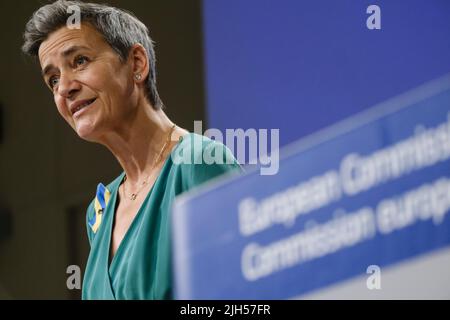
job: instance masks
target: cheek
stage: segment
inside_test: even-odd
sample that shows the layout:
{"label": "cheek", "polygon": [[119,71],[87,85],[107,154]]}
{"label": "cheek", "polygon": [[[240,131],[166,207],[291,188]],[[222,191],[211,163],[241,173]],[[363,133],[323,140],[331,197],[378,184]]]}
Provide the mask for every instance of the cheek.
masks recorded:
{"label": "cheek", "polygon": [[70,124],[71,124],[71,118],[64,98],[55,96],[54,99],[55,104],[60,115]]}
{"label": "cheek", "polygon": [[59,113],[60,113],[60,115],[64,117],[65,116],[64,111],[64,107],[62,99],[56,96],[55,95],[54,100],[55,104]]}
{"label": "cheek", "polygon": [[80,74],[80,80],[86,84],[91,88],[97,91],[105,91],[111,94],[115,94],[123,89],[123,84],[124,74],[123,69],[115,65],[109,63],[101,64],[98,62],[90,68],[84,72]]}
{"label": "cheek", "polygon": [[95,75],[92,75],[89,81],[91,88],[95,90],[99,95],[104,104],[104,109],[107,114],[115,114],[123,111],[121,107],[129,102],[129,100],[133,92],[133,83],[129,81],[126,73],[122,70],[113,69],[103,70]]}
{"label": "cheek", "polygon": [[132,90],[132,86],[133,82],[130,79],[129,74],[128,67],[124,65],[119,65],[111,64],[107,66],[102,66],[102,72],[99,72],[98,75],[102,74],[102,79],[95,78],[96,80],[103,84],[104,89],[112,96],[119,97],[128,96]]}

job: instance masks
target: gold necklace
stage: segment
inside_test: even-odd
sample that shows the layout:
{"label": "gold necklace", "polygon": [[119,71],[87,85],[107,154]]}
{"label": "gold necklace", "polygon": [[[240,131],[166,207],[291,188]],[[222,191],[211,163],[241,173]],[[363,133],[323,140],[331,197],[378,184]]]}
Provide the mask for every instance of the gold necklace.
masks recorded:
{"label": "gold necklace", "polygon": [[[177,125],[173,125],[163,146],[157,157],[154,159],[150,172],[154,169],[159,162],[161,157],[165,151],[165,150],[167,146],[171,140],[171,137]],[[146,178],[143,182],[139,189],[135,192],[130,195],[132,196],[129,196],[129,199],[134,201],[137,197],[141,190],[147,185],[148,179],[151,175],[149,173]],[[125,195],[127,194],[125,184],[127,178],[126,174],[123,181],[123,190]]]}

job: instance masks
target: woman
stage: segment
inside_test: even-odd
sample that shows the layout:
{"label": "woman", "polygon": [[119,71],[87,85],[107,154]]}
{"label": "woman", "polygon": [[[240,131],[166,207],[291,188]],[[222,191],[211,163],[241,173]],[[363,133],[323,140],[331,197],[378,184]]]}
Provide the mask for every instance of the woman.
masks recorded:
{"label": "woman", "polygon": [[[82,295],[84,299],[164,299],[172,297],[169,212],[175,196],[227,171],[240,170],[240,166],[226,147],[205,137],[190,133],[174,124],[165,114],[156,87],[154,50],[147,28],[137,18],[122,10],[102,5],[68,1],[57,1],[36,11],[25,28],[23,51],[29,55],[38,56],[44,80],[54,96],[54,101],[60,114],[82,139],[104,145],[110,150],[123,169],[123,173],[107,186],[99,184],[96,196],[87,209],[87,230],[91,249],[84,277]],[[70,15],[69,6],[77,6],[81,14],[81,23],[77,29],[66,24]],[[208,165],[201,160],[204,153],[220,155],[221,161]],[[182,164],[173,161],[173,154],[190,155]]]}

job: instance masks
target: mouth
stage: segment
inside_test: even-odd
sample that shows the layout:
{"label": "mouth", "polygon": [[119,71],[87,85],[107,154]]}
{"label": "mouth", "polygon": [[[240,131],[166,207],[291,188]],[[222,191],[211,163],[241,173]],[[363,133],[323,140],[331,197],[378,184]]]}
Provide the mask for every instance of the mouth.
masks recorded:
{"label": "mouth", "polygon": [[72,115],[75,115],[82,110],[89,106],[96,101],[97,98],[92,98],[94,99],[87,100],[85,101],[81,104],[72,109]]}

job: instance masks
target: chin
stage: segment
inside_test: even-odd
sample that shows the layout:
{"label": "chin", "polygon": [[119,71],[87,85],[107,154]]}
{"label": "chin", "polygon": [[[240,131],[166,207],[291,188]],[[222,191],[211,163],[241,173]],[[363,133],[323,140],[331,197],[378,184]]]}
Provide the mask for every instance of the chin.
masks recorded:
{"label": "chin", "polygon": [[96,142],[95,135],[96,137],[94,128],[95,127],[89,124],[85,124],[79,123],[81,124],[77,124],[75,130],[79,137],[84,140],[91,142]]}

